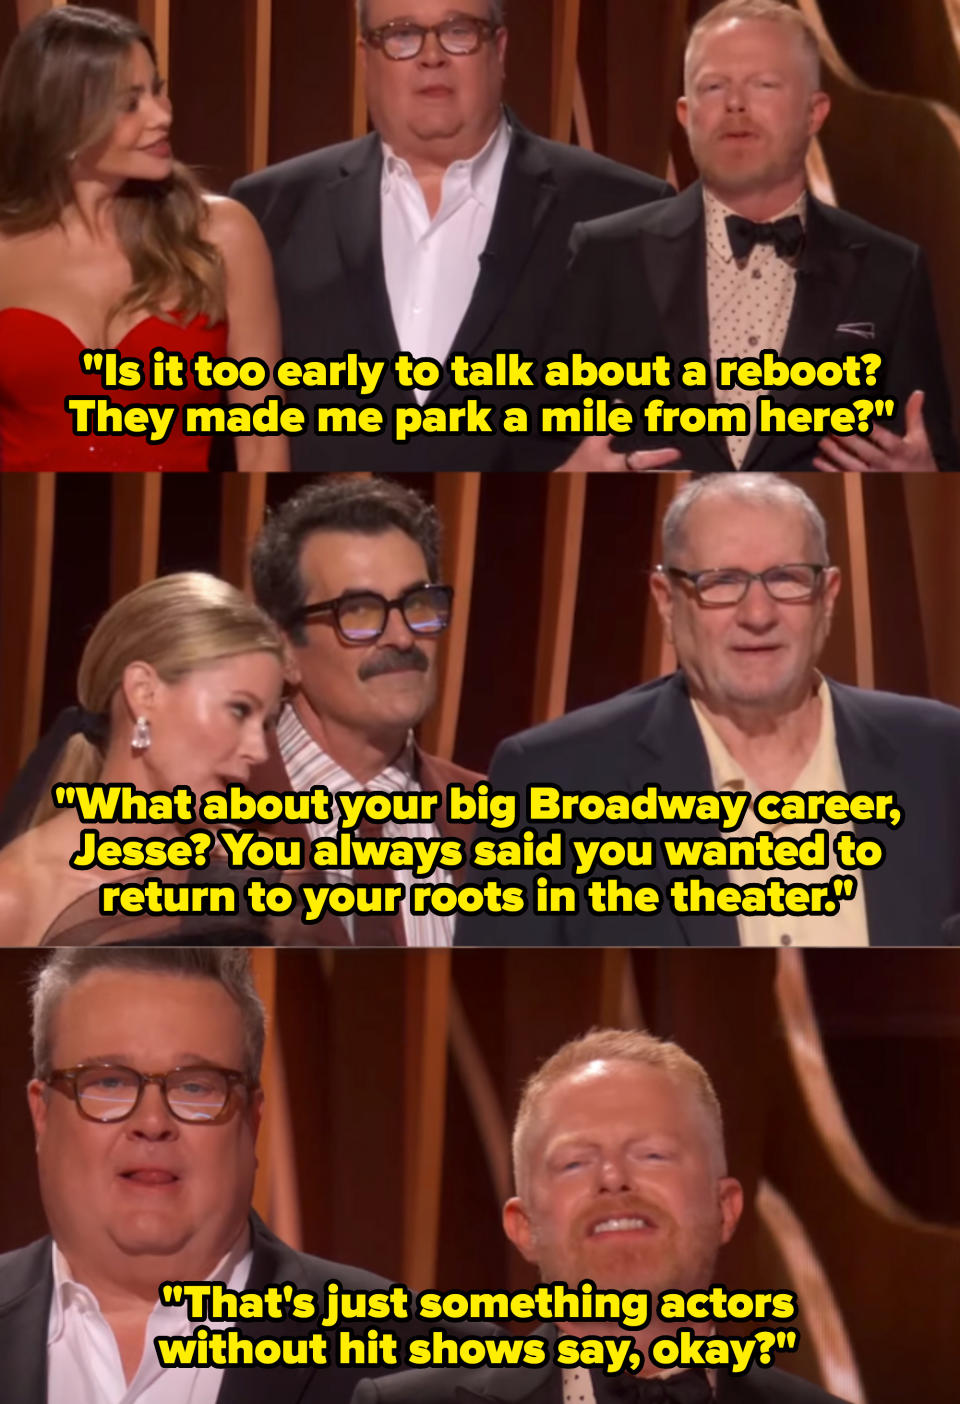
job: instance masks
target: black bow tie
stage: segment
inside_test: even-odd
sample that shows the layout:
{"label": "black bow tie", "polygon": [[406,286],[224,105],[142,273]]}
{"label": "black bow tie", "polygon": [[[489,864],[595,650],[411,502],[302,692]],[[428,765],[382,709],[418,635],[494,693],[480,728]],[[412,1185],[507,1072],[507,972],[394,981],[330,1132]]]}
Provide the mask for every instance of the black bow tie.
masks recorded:
{"label": "black bow tie", "polygon": [[714,1395],[703,1371],[698,1369],[689,1369],[667,1377],[646,1379],[626,1373],[610,1376],[592,1372],[596,1404],[713,1404]]}
{"label": "black bow tie", "polygon": [[757,243],[771,243],[780,258],[789,259],[796,258],[802,250],[804,241],[804,227],[798,215],[791,215],[769,223],[757,223],[737,215],[728,215],[725,220],[731,249],[737,261],[746,261]]}

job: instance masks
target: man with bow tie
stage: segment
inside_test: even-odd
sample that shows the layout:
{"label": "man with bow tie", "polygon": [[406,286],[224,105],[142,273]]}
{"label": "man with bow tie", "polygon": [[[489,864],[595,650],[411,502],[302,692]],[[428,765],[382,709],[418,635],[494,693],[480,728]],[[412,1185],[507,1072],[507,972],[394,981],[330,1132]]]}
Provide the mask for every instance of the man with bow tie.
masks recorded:
{"label": "man with bow tie", "polygon": [[[677,105],[701,179],[675,199],[579,225],[573,235],[574,256],[552,345],[560,355],[574,348],[596,360],[648,358],[667,352],[679,371],[681,362],[698,358],[709,366],[710,383],[659,391],[672,406],[727,404],[749,410],[749,433],[651,436],[640,434],[626,442],[628,467],[645,467],[640,450],[671,446],[683,452],[678,467],[702,471],[795,469],[901,471],[957,469],[960,464],[924,255],[917,246],[818,200],[806,188],[805,163],[809,145],[827,118],[831,100],[819,87],[819,52],[815,34],[799,10],[775,0],[722,0],[693,27],[685,57],[685,90]],[[761,358],[766,350],[790,363],[880,354],[884,362],[872,386],[868,361],[859,386],[759,389],[715,386],[714,369],[719,358]],[[894,398],[897,413],[876,423],[870,436],[754,433],[759,397],[766,395],[779,406],[849,405],[859,398]],[[613,443],[586,439],[577,454],[584,467],[604,467]],[[624,392],[623,398],[638,413],[651,391]],[[556,445],[558,460],[569,450]]]}
{"label": "man with bow tie", "polygon": [[[557,1326],[540,1327],[549,1363],[541,1367],[429,1368],[361,1382],[351,1404],[619,1404],[830,1404],[832,1395],[774,1366],[735,1375],[724,1369],[661,1369],[649,1359],[651,1342],[688,1326],[700,1337],[710,1334],[710,1323],[661,1321],[655,1313],[658,1293],[706,1291],[715,1281],[715,1261],[720,1247],[732,1238],[743,1206],[743,1188],[727,1173],[721,1108],[706,1070],[677,1045],[634,1030],[603,1029],[565,1043],[529,1079],[522,1093],[512,1138],[516,1193],[503,1208],[504,1232],[545,1283],[593,1283],[599,1290],[647,1291],[652,1297],[651,1321],[632,1335],[644,1361],[638,1374],[612,1376],[579,1366],[561,1368],[553,1360]],[[569,1321],[559,1328],[565,1336],[594,1337],[627,1335],[619,1321]]]}

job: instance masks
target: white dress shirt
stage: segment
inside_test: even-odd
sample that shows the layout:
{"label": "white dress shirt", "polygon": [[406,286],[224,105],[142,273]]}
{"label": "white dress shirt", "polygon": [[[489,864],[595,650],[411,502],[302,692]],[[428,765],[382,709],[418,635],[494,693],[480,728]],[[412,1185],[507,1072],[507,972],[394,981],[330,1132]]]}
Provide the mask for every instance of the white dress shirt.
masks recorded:
{"label": "white dress shirt", "polygon": [[[323,750],[307,732],[292,706],[287,705],[281,714],[276,730],[277,742],[293,791],[308,791],[315,786],[324,786],[333,796],[338,792],[421,793],[421,787],[415,773],[415,754],[411,735],[402,754],[378,775],[364,784],[360,783]],[[439,915],[429,911],[413,917],[406,899],[400,903],[407,946],[448,946],[452,944],[455,917]],[[436,839],[441,836],[436,826],[429,822],[395,823],[388,820],[381,828],[385,839]],[[312,839],[336,840],[339,828],[340,811],[335,802],[330,805],[331,818],[327,823],[311,822],[305,825]],[[336,884],[353,884],[353,870],[322,869],[317,872],[318,880]],[[395,882],[405,885],[408,895],[412,883],[427,881],[406,870],[394,870]],[[449,871],[437,869],[428,881],[448,884],[452,879]],[[352,915],[338,916],[353,941]]]}
{"label": "white dress shirt", "polygon": [[[440,207],[431,218],[421,187],[407,162],[384,143],[381,189],[381,232],[384,269],[391,310],[400,349],[416,358],[431,357],[443,364],[470,303],[479,270],[479,260],[489,238],[511,138],[510,126],[504,117],[482,150],[469,160],[454,161],[444,172]],[[422,404],[430,390],[416,390]]]}
{"label": "white dress shirt", "polygon": [[[75,1280],[61,1251],[53,1244],[53,1289],[47,1333],[48,1404],[215,1404],[222,1381],[221,1368],[162,1368],[153,1343],[156,1336],[190,1336],[201,1323],[188,1321],[186,1304],[167,1307],[158,1302],[148,1318],[141,1361],[128,1386],[116,1340],[91,1290]],[[252,1258],[248,1228],[245,1232],[206,1280],[224,1283],[229,1291],[242,1291],[249,1276]],[[224,1329],[231,1324],[217,1320],[214,1329]]]}

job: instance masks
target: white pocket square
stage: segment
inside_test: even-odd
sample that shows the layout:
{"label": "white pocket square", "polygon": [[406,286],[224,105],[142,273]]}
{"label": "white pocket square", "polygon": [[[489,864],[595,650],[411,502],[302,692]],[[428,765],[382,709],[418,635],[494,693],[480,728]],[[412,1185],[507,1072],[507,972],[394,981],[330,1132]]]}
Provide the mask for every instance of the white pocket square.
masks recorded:
{"label": "white pocket square", "polygon": [[850,322],[839,324],[836,329],[836,333],[857,336],[867,340],[874,340],[876,335],[875,324],[868,322]]}

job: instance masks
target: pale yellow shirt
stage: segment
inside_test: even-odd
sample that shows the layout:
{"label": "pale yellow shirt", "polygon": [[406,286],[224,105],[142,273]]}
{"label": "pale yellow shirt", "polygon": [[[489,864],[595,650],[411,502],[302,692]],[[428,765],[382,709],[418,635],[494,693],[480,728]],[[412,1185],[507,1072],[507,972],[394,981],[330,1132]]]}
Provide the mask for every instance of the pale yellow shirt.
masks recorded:
{"label": "pale yellow shirt", "polygon": [[[706,188],[703,192],[706,235],[707,295],[711,366],[720,358],[759,357],[765,349],[781,353],[795,297],[796,268],[777,254],[770,243],[758,243],[744,263],[734,259],[725,222],[727,216],[734,213]],[[757,399],[761,394],[777,398],[776,390],[758,390],[736,387],[715,390],[714,399],[718,404],[745,405],[750,411],[751,434],[727,436],[727,444],[735,468],[741,468],[753,436]],[[806,193],[773,218],[777,219],[796,214],[805,223]]]}
{"label": "pale yellow shirt", "polygon": [[[857,888],[853,898],[841,901],[836,915],[737,915],[740,945],[755,947],[788,946],[865,946],[869,944],[868,924],[860,871],[841,868],[832,849],[835,835],[854,831],[851,824],[831,824],[826,821],[786,823],[770,826],[758,819],[750,806],[740,827],[730,838],[751,838],[764,828],[778,837],[802,840],[816,828],[827,828],[829,860],[827,867],[815,870],[798,868],[783,872],[772,869],[729,871],[728,880],[735,885],[762,884],[775,877],[787,883],[827,883],[837,875],[856,878]],[[828,685],[820,678],[817,694],[821,704],[821,728],[810,758],[788,789],[799,792],[846,792],[846,785],[837,748],[832,698]],[[714,788],[718,791],[746,791],[754,797],[765,789],[751,780],[740,763],[733,758],[700,706],[693,700],[693,709],[706,749]]]}

